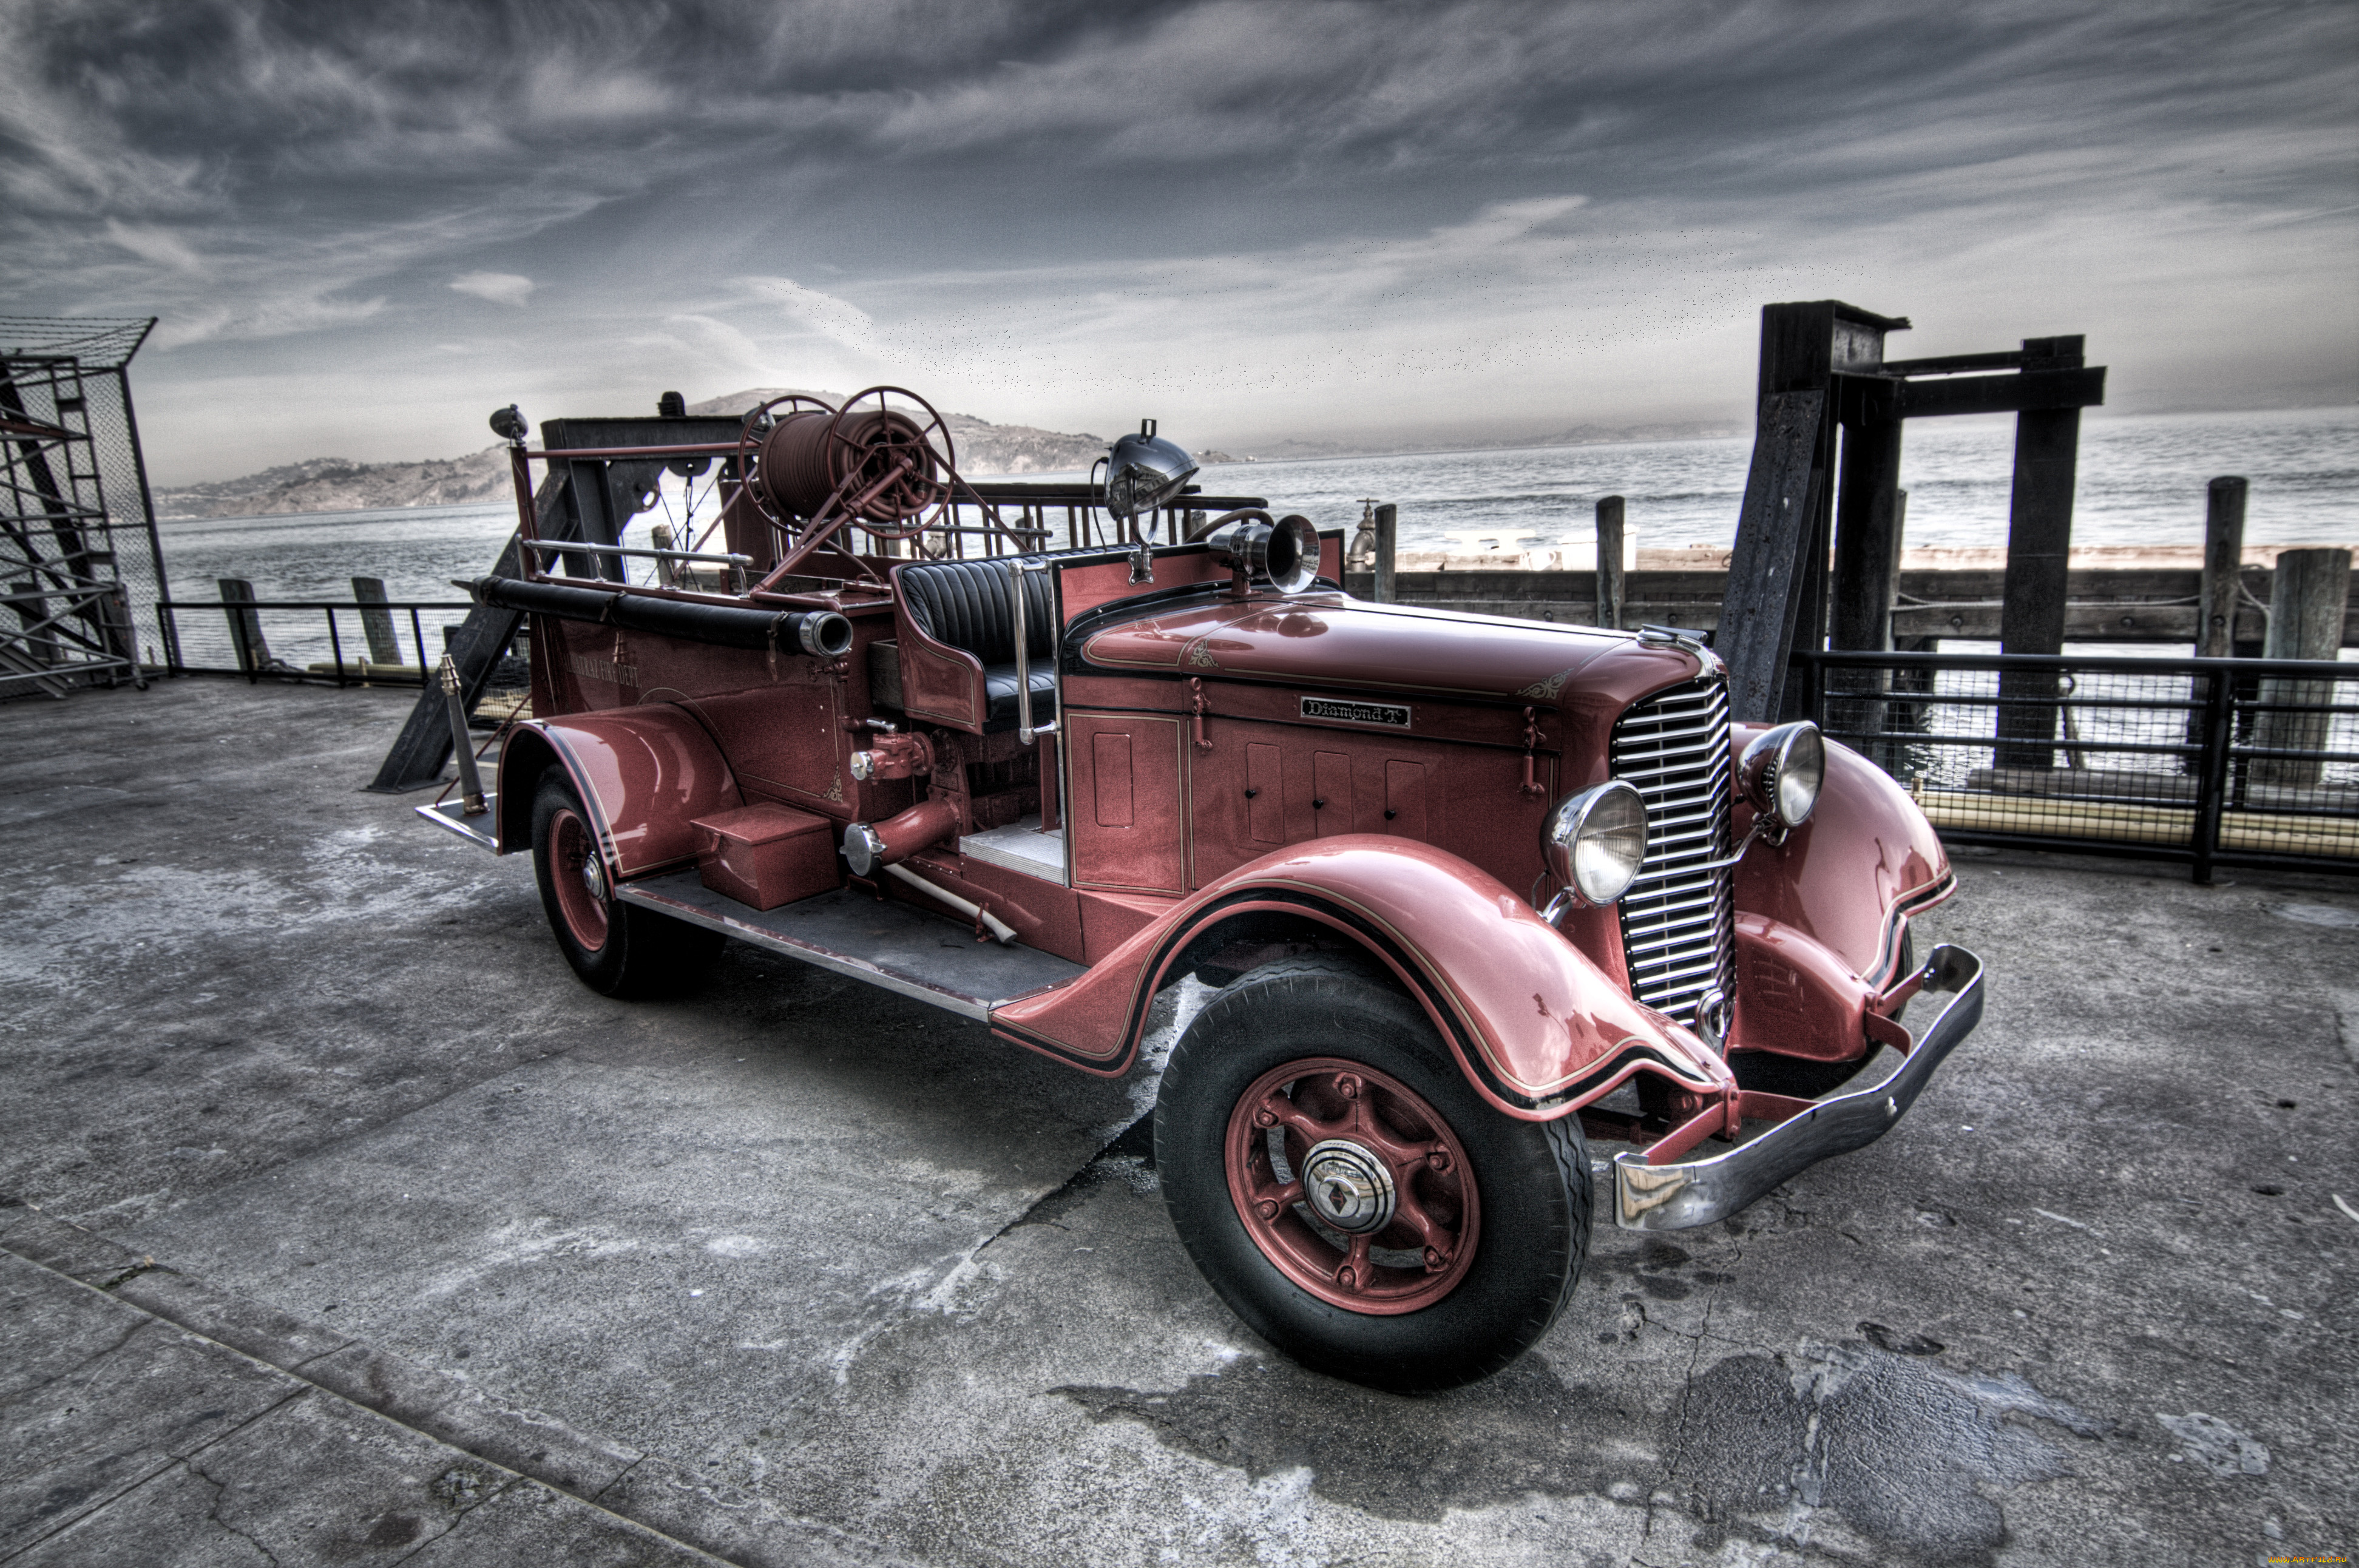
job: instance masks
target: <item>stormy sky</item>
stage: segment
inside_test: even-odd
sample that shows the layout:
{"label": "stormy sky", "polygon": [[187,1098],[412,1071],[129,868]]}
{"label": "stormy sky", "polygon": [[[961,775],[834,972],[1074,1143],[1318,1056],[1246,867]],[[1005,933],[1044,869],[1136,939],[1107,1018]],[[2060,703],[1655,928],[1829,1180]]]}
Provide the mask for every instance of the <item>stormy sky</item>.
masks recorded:
{"label": "stormy sky", "polygon": [[636,410],[669,387],[697,399],[748,386],[909,385],[949,410],[1107,435],[1147,414],[1186,444],[1250,451],[1291,438],[1433,445],[1654,421],[1747,420],[1761,303],[1832,296],[1917,321],[1897,354],[2007,348],[2026,335],[2084,332],[2117,411],[2349,403],[2359,386],[2359,5],[2112,3],[1393,5],[1323,0],[1135,4],[687,3],[263,5],[234,0],[0,0],[0,314],[160,314],[134,376],[157,481],[184,483],[327,453],[370,460],[454,454],[490,443],[484,413],[514,399],[531,416]]}

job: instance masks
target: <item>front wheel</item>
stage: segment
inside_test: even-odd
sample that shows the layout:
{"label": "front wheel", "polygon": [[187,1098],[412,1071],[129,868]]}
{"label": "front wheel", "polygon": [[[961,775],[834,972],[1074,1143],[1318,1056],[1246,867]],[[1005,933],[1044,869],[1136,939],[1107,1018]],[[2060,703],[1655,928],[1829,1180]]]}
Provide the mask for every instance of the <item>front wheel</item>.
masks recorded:
{"label": "front wheel", "polygon": [[1474,1094],[1418,1004],[1347,961],[1315,956],[1270,964],[1230,986],[1192,1022],[1165,1069],[1156,1115],[1156,1152],[1166,1203],[1180,1237],[1212,1286],[1253,1330],[1313,1370],[1398,1392],[1427,1391],[1473,1381],[1504,1368],[1544,1334],[1571,1292],[1588,1247],[1592,1185],[1586,1150],[1576,1118],[1533,1124],[1504,1116]]}
{"label": "front wheel", "polygon": [[650,996],[681,988],[701,975],[723,944],[722,934],[616,899],[589,814],[570,779],[559,768],[544,773],[534,798],[532,833],[534,867],[544,908],[560,950],[579,979],[602,994],[621,997]]}

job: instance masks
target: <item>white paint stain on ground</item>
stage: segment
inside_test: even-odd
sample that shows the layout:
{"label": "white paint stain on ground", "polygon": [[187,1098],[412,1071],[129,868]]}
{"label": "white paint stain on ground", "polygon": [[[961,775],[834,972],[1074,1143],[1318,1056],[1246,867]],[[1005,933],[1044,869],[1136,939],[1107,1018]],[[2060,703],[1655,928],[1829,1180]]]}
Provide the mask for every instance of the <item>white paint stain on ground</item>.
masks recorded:
{"label": "white paint stain on ground", "polygon": [[713,1236],[704,1243],[704,1249],[714,1256],[729,1258],[743,1258],[759,1256],[770,1250],[769,1244],[759,1237],[741,1235]]}
{"label": "white paint stain on ground", "polygon": [[2305,904],[2288,904],[2276,907],[2275,911],[2281,917],[2301,923],[2335,928],[2359,928],[2359,911],[2333,906]]}
{"label": "white paint stain on ground", "polygon": [[1216,1500],[1190,1492],[1181,1496],[1190,1521],[1193,1551],[1180,1560],[1210,1561],[1234,1557],[1242,1547],[1261,1568],[1305,1568],[1329,1561],[1322,1549],[1311,1498],[1315,1474],[1309,1466],[1297,1466],[1269,1474],[1238,1494]]}
{"label": "white paint stain on ground", "polygon": [[[975,1255],[989,1243],[986,1237],[969,1248],[945,1256],[869,1287],[864,1305],[868,1321],[826,1356],[825,1361],[839,1388],[848,1384],[851,1369],[875,1342],[893,1328],[915,1316],[937,1315],[971,1319],[976,1310],[964,1300],[965,1291],[979,1281],[996,1281],[1004,1276],[996,1264],[979,1261]],[[741,1348],[771,1350],[794,1348],[792,1341],[768,1345],[747,1344]]]}
{"label": "white paint stain on ground", "polygon": [[38,940],[0,947],[0,981],[87,991],[96,964],[136,965],[143,974],[184,949],[235,934],[274,939],[289,927],[391,926],[442,909],[477,908],[497,889],[493,877],[449,879],[369,852],[367,846],[385,835],[384,829],[370,825],[332,833],[307,846],[300,859],[266,867],[202,868],[127,862],[106,877],[53,878],[30,889],[16,911]]}
{"label": "white paint stain on ground", "polygon": [[2191,1462],[2223,1477],[2266,1475],[2271,1459],[2268,1449],[2247,1433],[2207,1413],[2197,1411],[2177,1416],[2157,1412],[2156,1420],[2181,1442],[2181,1452],[2172,1456],[2174,1462]]}

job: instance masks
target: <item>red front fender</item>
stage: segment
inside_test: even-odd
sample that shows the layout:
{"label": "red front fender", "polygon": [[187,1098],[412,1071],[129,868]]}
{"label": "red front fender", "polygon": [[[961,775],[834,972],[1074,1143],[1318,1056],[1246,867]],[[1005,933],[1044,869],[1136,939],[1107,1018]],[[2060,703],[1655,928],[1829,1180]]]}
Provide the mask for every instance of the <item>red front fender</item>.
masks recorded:
{"label": "red front fender", "polygon": [[[1943,900],[1954,890],[1954,877],[1938,835],[1908,791],[1858,752],[1830,740],[1826,745],[1826,774],[1812,816],[1779,845],[1754,844],[1734,871],[1735,908],[1810,938],[1841,959],[1870,991],[1883,991],[1897,978],[1898,950],[1907,918]],[[1751,807],[1740,800],[1734,826],[1740,838],[1751,826]],[[1762,727],[1738,725],[1733,741],[1739,754]]]}
{"label": "red front fender", "polygon": [[694,859],[698,851],[693,819],[745,803],[733,775],[712,738],[685,711],[669,703],[645,705],[529,723],[516,727],[503,748],[499,768],[500,852],[528,850],[531,799],[538,775],[549,766],[562,766],[592,814],[612,874],[619,880]]}
{"label": "red front fender", "polygon": [[1399,838],[1364,833],[1328,838],[1264,857],[1225,876],[1132,937],[1079,981],[993,1011],[995,1032],[1094,1072],[1118,1073],[1130,1065],[1153,996],[1178,956],[1227,921],[1276,911],[1324,926],[1374,955],[1421,1000],[1476,1089],[1507,1115],[1549,1120],[1597,1098],[1642,1068],[1662,1073],[1703,1094],[1730,1084],[1724,1065],[1680,1025],[1636,1002],[1617,979],[1603,972],[1497,879],[1443,850]]}

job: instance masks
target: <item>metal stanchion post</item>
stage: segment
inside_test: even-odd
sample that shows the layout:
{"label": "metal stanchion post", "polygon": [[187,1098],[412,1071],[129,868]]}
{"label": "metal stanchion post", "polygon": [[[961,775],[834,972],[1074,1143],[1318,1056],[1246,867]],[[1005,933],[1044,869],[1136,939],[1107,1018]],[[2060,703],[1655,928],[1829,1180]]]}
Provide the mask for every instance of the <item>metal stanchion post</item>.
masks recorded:
{"label": "metal stanchion post", "polygon": [[470,738],[461,677],[452,656],[446,650],[440,664],[440,681],[445,695],[462,790],[463,813],[470,817],[484,814],[486,807],[481,780]]}

